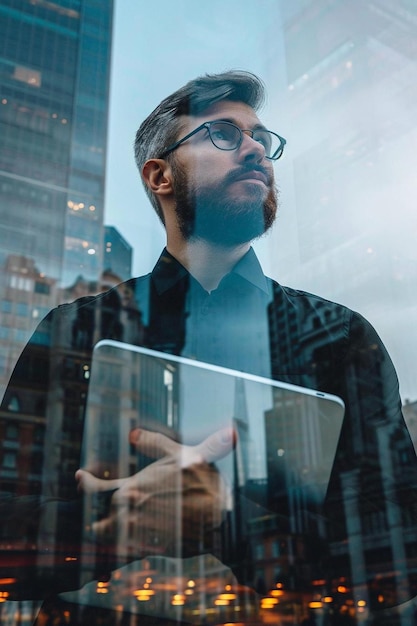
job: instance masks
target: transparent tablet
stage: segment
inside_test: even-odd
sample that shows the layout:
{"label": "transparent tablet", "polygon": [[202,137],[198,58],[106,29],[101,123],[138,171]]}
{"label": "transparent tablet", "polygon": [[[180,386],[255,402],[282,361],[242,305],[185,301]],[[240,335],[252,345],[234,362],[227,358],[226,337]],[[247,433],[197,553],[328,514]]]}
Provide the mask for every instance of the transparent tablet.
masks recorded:
{"label": "transparent tablet", "polygon": [[[307,524],[313,536],[325,539],[325,530],[322,526],[322,509],[336,452],[344,414],[344,404],[338,397],[280,382],[127,344],[107,340],[98,343],[94,349],[82,451],[83,467],[109,483],[109,491],[102,494],[87,494],[84,507],[84,524],[87,529],[81,567],[87,580],[101,569],[120,567],[117,582],[112,575],[113,601],[123,607],[135,589],[144,599],[135,596],[134,612],[178,619],[178,611],[171,602],[176,584],[183,602],[181,611],[201,611],[211,603],[214,584],[242,584],[234,575],[242,569],[248,596],[256,591],[256,554],[259,537],[272,536],[278,545],[282,537],[301,536]],[[139,539],[137,531],[124,522],[124,514],[120,514],[113,545],[104,550],[95,544],[90,532],[96,522],[108,518],[112,505],[112,481],[135,476],[141,477],[144,470],[151,473],[161,455],[151,450],[141,455],[131,443],[131,432],[138,428],[151,433],[159,433],[183,445],[193,446],[224,429],[234,428],[236,442],[227,454],[210,463],[228,494],[223,527],[212,548],[202,547],[200,554],[181,524],[177,525],[175,546],[164,552],[164,541],[154,543],[151,533]],[[104,602],[105,598],[97,596],[98,588],[84,599],[87,603]],[[158,528],[176,524],[173,517],[154,524]],[[193,594],[194,586],[187,587],[190,580],[198,584],[199,594]],[[183,514],[179,495],[178,516]],[[163,516],[165,510],[162,506],[158,515]],[[124,503],[127,516],[129,504]]]}

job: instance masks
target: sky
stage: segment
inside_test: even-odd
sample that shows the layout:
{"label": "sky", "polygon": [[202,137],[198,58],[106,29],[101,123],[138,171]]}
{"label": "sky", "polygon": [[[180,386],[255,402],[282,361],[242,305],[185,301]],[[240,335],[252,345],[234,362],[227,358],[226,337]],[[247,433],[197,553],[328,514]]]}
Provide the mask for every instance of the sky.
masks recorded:
{"label": "sky", "polygon": [[[134,275],[142,274],[152,268],[155,260],[164,242],[164,233],[144,193],[134,161],[132,145],[136,131],[141,122],[164,97],[198,75],[233,69],[244,69],[257,73],[268,85],[274,74],[275,80],[283,80],[282,45],[280,38],[278,3],[274,0],[262,0],[255,2],[244,0],[212,0],[209,4],[190,0],[162,0],[156,4],[134,0],[116,0],[112,66],[106,196],[106,223],[116,226],[134,248]],[[272,118],[271,110],[267,107],[265,120],[281,135],[279,121]]]}
{"label": "sky", "polygon": [[[349,10],[349,2],[339,4],[351,21],[348,27],[341,21],[327,24],[320,14],[317,31],[322,39],[308,42],[312,50],[331,45],[333,35],[343,32],[353,56],[342,66],[335,63],[334,77],[325,70],[323,76],[331,79],[328,96],[317,110],[308,110],[302,118],[293,112],[284,46],[282,24],[295,8],[310,4],[307,0],[226,0],[200,2],[193,0],[160,0],[157,4],[139,0],[115,0],[115,8],[108,149],[105,223],[116,226],[134,249],[133,275],[141,275],[151,270],[164,244],[164,232],[142,188],[133,157],[133,140],[138,126],[164,97],[198,75],[233,69],[246,69],[259,75],[266,83],[269,99],[259,118],[271,129],[288,139],[284,157],[274,165],[280,196],[280,214],[271,234],[254,245],[266,274],[288,285],[316,293],[359,311],[374,324],[387,347],[398,370],[403,398],[417,399],[417,381],[415,359],[417,352],[417,305],[413,283],[417,277],[417,256],[414,237],[417,230],[416,196],[417,98],[411,86],[417,84],[417,65],[411,55],[403,54],[400,21],[386,25],[387,47],[383,42],[384,34],[376,33],[373,13],[357,16]],[[327,196],[314,197],[314,179],[318,176],[327,180],[334,206],[326,210]],[[308,260],[307,249],[315,239],[325,249]],[[296,89],[308,95],[308,75],[301,76]],[[332,161],[338,160],[345,165],[332,170]],[[311,71],[323,71],[323,67],[312,62]],[[303,47],[309,34],[296,40]],[[322,150],[328,150],[327,163],[322,157]],[[330,8],[324,17],[332,20]],[[317,209],[318,202],[323,204],[323,211]],[[317,80],[321,90],[328,88]]]}

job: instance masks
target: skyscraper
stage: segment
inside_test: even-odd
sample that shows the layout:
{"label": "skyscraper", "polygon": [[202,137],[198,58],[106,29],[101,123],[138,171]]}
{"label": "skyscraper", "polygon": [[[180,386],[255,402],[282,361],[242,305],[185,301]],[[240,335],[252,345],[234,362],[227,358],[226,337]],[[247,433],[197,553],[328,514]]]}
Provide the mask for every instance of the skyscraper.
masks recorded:
{"label": "skyscraper", "polygon": [[104,254],[103,267],[104,271],[110,271],[122,281],[131,278],[132,262],[132,247],[114,226],[108,226],[106,225],[104,229]]}
{"label": "skyscraper", "polygon": [[[57,303],[61,289],[48,289],[48,280],[58,287],[70,284],[80,275],[89,280],[96,280],[101,270],[103,231],[104,192],[113,0],[56,0],[50,3],[43,0],[0,0],[0,271],[3,275],[1,290],[13,288],[13,301],[7,306],[11,309],[7,314],[0,312],[0,331],[3,359],[0,365],[0,376],[6,377],[22,345],[39,317],[39,304],[47,310]],[[16,337],[17,303],[32,301],[27,292],[36,292],[43,283],[42,302],[26,312],[25,332]],[[30,277],[24,270],[31,266]],[[21,280],[16,282],[17,271]]]}
{"label": "skyscraper", "polygon": [[417,4],[409,0],[362,0],[296,0],[290,3],[281,0],[280,7],[283,19],[283,39],[287,81],[286,107],[289,128],[286,136],[291,149],[287,154],[288,178],[282,188],[292,187],[294,195],[286,209],[292,225],[283,244],[275,249],[277,267],[282,268],[278,279],[346,304],[364,314],[375,326],[388,346],[399,375],[403,396],[415,397],[415,291],[416,275],[415,251],[416,213],[413,203],[416,193],[415,170],[417,55],[415,32],[417,20]]}

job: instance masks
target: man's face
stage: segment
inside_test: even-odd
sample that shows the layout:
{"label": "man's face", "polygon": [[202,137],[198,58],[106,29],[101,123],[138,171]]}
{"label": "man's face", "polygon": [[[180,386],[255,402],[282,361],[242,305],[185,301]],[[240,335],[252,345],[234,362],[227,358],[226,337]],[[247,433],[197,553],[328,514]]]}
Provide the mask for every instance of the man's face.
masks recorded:
{"label": "man's face", "polygon": [[[203,129],[181,145],[175,152],[172,167],[177,219],[182,235],[186,240],[201,239],[223,246],[234,246],[248,242],[260,236],[272,226],[277,212],[277,193],[275,187],[272,163],[265,158],[264,149],[261,144],[244,133],[241,145],[237,150],[225,151],[217,149],[211,141],[207,130]],[[223,101],[208,108],[202,115],[184,117],[184,124],[178,134],[179,139],[206,121],[219,120],[232,122],[241,129],[253,129],[262,126],[252,107],[240,102]]]}

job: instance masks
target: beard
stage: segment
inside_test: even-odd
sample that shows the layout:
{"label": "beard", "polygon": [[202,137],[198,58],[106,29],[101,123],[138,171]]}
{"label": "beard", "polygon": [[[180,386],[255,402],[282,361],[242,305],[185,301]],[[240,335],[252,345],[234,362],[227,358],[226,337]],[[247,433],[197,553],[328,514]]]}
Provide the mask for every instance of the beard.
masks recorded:
{"label": "beard", "polygon": [[[171,164],[173,174],[177,221],[181,234],[186,241],[203,240],[224,247],[232,247],[249,242],[260,237],[270,229],[275,221],[278,204],[278,192],[272,181],[269,184],[269,190],[267,196],[261,186],[252,185],[250,197],[245,199],[231,199],[224,196],[229,184],[233,183],[244,169],[227,174],[218,185],[202,188],[195,188],[190,185],[185,172],[175,161]],[[249,170],[254,169],[253,164]]]}

